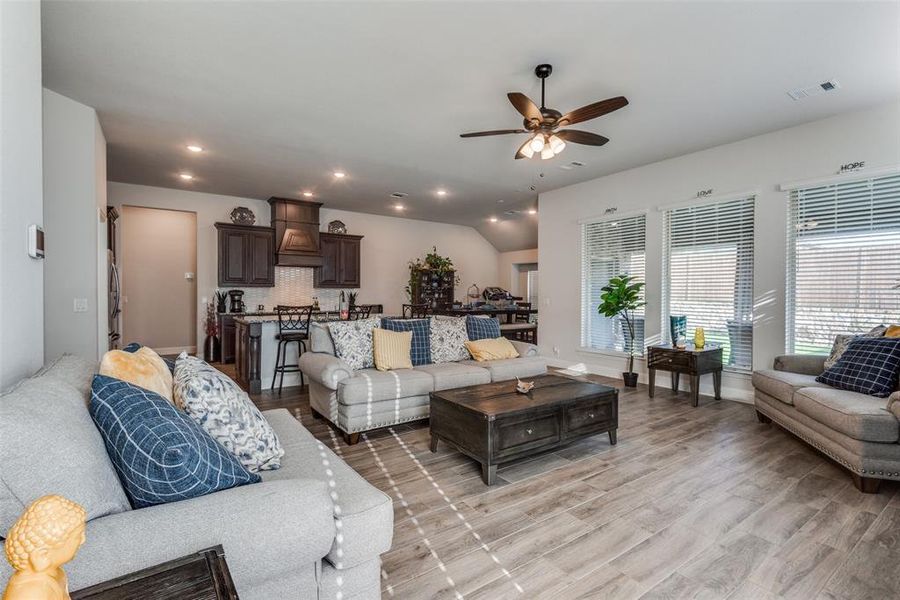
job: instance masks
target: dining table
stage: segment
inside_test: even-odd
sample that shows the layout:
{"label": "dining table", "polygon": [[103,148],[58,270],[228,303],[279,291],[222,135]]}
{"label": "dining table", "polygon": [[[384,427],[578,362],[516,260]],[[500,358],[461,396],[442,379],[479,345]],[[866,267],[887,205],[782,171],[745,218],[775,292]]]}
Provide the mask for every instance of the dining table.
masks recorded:
{"label": "dining table", "polygon": [[454,307],[434,310],[432,314],[454,316],[479,315],[486,315],[498,317],[505,316],[505,323],[512,323],[517,314],[523,314],[534,315],[538,313],[538,309],[520,307],[513,305],[500,307],[489,305],[484,305],[475,307]]}

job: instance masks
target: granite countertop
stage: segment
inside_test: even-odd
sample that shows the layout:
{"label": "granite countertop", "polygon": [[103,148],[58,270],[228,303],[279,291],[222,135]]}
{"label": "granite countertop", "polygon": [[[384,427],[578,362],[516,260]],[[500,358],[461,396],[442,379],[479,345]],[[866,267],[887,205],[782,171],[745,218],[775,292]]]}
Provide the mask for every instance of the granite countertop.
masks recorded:
{"label": "granite countertop", "polygon": [[[278,316],[274,313],[244,313],[237,317],[238,313],[233,313],[235,316],[234,320],[241,323],[278,322]],[[323,322],[336,321],[340,320],[339,315],[339,311],[321,311],[313,314],[311,320],[317,322]]]}

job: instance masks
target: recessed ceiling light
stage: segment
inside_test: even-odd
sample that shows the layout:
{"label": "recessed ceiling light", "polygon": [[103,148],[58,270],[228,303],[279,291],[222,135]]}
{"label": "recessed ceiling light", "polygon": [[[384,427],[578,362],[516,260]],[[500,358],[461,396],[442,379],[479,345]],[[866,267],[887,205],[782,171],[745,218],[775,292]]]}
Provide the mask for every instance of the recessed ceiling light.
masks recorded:
{"label": "recessed ceiling light", "polygon": [[339,171],[336,171],[332,174],[337,178],[343,178],[347,175],[343,172]]}
{"label": "recessed ceiling light", "polygon": [[179,177],[184,180],[191,180],[194,178],[193,175],[186,173],[181,173],[180,172]]}
{"label": "recessed ceiling light", "polygon": [[313,195],[314,194],[310,191],[305,191],[302,193],[304,197],[312,197]]}
{"label": "recessed ceiling light", "polygon": [[443,189],[438,189],[435,193],[439,196],[445,196],[447,193],[447,191]]}
{"label": "recessed ceiling light", "polygon": [[199,153],[203,151],[203,147],[196,145],[187,145],[186,148],[190,151],[195,153]]}
{"label": "recessed ceiling light", "polygon": [[494,223],[498,222],[498,218],[496,217],[490,217],[489,221],[492,223]]}
{"label": "recessed ceiling light", "polygon": [[528,214],[532,215],[537,214],[537,209],[532,208],[527,210]]}
{"label": "recessed ceiling light", "polygon": [[394,209],[400,211],[404,210],[404,205],[398,203],[393,206]]}

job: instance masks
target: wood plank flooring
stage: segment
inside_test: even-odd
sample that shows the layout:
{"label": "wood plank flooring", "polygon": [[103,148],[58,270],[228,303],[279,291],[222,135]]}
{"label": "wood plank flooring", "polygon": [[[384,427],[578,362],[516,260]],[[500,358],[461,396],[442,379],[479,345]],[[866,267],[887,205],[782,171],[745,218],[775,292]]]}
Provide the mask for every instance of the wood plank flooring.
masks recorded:
{"label": "wood plank flooring", "polygon": [[[395,522],[393,549],[383,556],[383,597],[408,599],[453,598],[499,599],[506,598],[623,598],[822,599],[835,600],[900,598],[900,485],[888,482],[876,496],[859,494],[845,471],[776,426],[758,424],[752,406],[702,397],[699,409],[690,407],[688,395],[659,390],[651,400],[644,386],[620,392],[619,445],[611,447],[605,433],[549,453],[500,468],[498,484],[489,488],[481,482],[478,464],[443,445],[432,455],[427,424],[402,425],[368,435],[356,446],[348,446],[321,421],[312,420],[304,388],[285,389],[282,395],[264,393],[253,397],[261,409],[287,407],[315,436],[334,449],[365,478],[394,499]],[[599,382],[617,385],[616,381],[595,377]]]}

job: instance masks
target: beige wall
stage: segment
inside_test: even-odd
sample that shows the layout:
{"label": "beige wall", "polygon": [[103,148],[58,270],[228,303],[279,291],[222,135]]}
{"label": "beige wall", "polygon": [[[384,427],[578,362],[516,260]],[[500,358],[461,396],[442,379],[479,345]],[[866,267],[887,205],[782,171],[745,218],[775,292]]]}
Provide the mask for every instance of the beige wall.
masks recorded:
{"label": "beige wall", "polygon": [[525,297],[527,293],[527,270],[521,267],[529,265],[528,269],[532,269],[534,265],[538,263],[538,248],[518,251],[503,252],[498,255],[498,266],[499,286],[510,291],[513,295]]}
{"label": "beige wall", "polygon": [[[197,215],[192,212],[126,206],[121,207],[119,257],[122,292],[122,338],[125,344],[135,340],[152,347],[162,353],[172,354],[184,350],[196,352],[198,319],[196,296],[197,232]],[[191,273],[191,279],[186,278],[186,273]]]}

